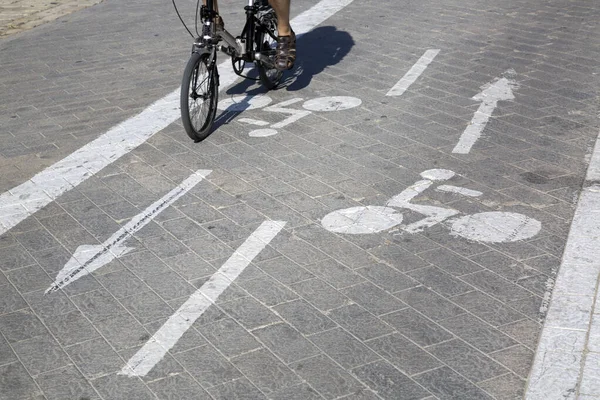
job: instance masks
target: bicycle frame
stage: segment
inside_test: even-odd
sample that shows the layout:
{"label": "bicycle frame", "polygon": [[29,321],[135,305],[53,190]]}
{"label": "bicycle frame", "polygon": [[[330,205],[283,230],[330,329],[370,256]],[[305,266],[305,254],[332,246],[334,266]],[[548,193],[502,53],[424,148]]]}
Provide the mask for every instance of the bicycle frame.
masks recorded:
{"label": "bicycle frame", "polygon": [[[218,29],[213,21],[217,15],[213,8],[214,0],[206,0],[206,6],[201,7],[200,15],[203,25],[202,34],[193,45],[193,52],[202,49],[211,49],[215,48],[231,57],[234,61],[239,60],[250,62],[259,61],[273,68],[272,62],[262,54],[252,51],[255,47],[255,36],[258,28],[272,36],[268,29],[265,28],[256,17],[259,11],[259,7],[254,0],[248,0],[248,5],[244,7],[246,15],[246,22],[241,35],[237,37],[235,37],[225,29]],[[226,44],[218,44],[222,41]]]}

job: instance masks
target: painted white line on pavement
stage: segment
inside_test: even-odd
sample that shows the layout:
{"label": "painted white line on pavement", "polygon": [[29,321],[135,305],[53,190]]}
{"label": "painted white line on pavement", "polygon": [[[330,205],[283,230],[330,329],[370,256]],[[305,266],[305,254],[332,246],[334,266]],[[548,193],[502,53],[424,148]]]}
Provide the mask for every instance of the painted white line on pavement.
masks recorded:
{"label": "painted white line on pavement", "polygon": [[[474,100],[478,100],[482,102],[470,123],[461,136],[458,143],[451,152],[461,154],[468,154],[472,147],[481,136],[483,131],[500,100],[511,100],[515,98],[512,90],[518,88],[517,84],[514,80],[505,77],[484,85],[481,92],[473,97]],[[507,73],[512,73],[512,71],[507,71]]]}
{"label": "painted white line on pavement", "polygon": [[[95,140],[89,143],[65,158],[37,174],[30,180],[0,195],[0,236],[4,233],[69,190],[75,187],[107,166],[143,143],[156,133],[165,128],[180,117],[179,104],[179,88],[151,105],[139,114],[117,125]],[[298,36],[308,32],[354,1],[352,0],[322,0],[313,7],[294,18],[291,22]],[[236,81],[237,75],[232,71],[230,59],[219,64],[220,74],[220,89],[225,88]]]}
{"label": "painted white line on pavement", "polygon": [[161,212],[191,189],[213,171],[207,170],[198,170],[170,192],[148,207],[141,213],[132,218],[132,220],[116,232],[101,245],[80,245],[71,258],[59,272],[53,284],[47,289],[45,293],[53,292],[98,269],[115,259],[124,255],[133,249],[123,245],[123,242],[150,222]]}
{"label": "painted white line on pavement", "polygon": [[597,361],[600,354],[600,348],[595,347],[594,342],[599,338],[591,332],[595,315],[596,323],[600,318],[600,303],[597,298],[598,294],[600,273],[600,187],[598,181],[600,177],[600,136],[599,134],[588,169],[585,183],[579,198],[553,291],[534,361],[530,374],[525,399],[529,400],[564,399],[576,399],[581,394],[599,395],[596,391],[590,393],[586,381],[597,379]]}
{"label": "painted white line on pavement", "polygon": [[119,374],[130,376],[145,376],[166,354],[192,325],[240,274],[250,263],[282,229],[286,222],[280,221],[267,221],[262,223],[213,276],[184,303],[136,354],[131,358]]}
{"label": "painted white line on pavement", "polygon": [[440,51],[439,49],[428,49],[424,54],[411,68],[389,91],[385,96],[401,96],[418,78],[425,70],[429,64],[430,64]]}

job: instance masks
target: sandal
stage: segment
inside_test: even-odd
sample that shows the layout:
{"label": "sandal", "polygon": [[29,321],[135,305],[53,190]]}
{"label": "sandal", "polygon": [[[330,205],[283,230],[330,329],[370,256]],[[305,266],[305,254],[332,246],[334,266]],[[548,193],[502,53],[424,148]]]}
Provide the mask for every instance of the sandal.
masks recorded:
{"label": "sandal", "polygon": [[275,62],[275,66],[278,70],[282,71],[291,69],[294,65],[296,57],[296,37],[293,30],[289,36],[278,36],[277,41],[276,53]]}

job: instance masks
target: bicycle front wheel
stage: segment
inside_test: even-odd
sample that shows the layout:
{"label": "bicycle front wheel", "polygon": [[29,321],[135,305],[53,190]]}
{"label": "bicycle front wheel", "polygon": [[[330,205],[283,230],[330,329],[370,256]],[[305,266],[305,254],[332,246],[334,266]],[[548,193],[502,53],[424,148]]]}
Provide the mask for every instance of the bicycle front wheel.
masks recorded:
{"label": "bicycle front wheel", "polygon": [[215,61],[210,62],[210,54],[207,52],[194,52],[191,57],[184,71],[180,99],[182,122],[186,132],[190,138],[197,142],[204,140],[210,134],[216,113],[218,98],[218,89],[219,83],[217,70]]}

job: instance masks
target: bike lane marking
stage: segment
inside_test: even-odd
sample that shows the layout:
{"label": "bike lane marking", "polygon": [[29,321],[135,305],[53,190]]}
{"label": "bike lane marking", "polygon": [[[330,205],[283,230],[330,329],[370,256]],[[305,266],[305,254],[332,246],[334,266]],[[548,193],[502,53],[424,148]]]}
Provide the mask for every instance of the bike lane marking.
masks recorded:
{"label": "bike lane marking", "polygon": [[196,291],[189,298],[127,363],[119,374],[130,376],[145,376],[166,354],[192,325],[217,299],[253,260],[283,228],[286,222],[282,221],[264,221],[234,253],[213,276]]}
{"label": "bike lane marking", "polygon": [[98,269],[115,259],[124,255],[134,249],[123,245],[124,241],[149,223],[160,213],[189,191],[198,183],[207,177],[213,171],[209,170],[198,170],[170,192],[152,204],[141,213],[132,218],[130,222],[116,232],[101,245],[82,245],[78,247],[72,257],[58,273],[54,282],[45,292],[47,294],[58,290],[80,278]]}
{"label": "bike lane marking", "polygon": [[[36,175],[26,182],[0,195],[0,236],[7,231],[66,192],[74,188],[113,162],[145,142],[155,134],[180,118],[179,103],[179,88],[151,105],[140,113],[117,125],[96,139]],[[308,32],[354,1],[352,0],[323,0],[291,20],[298,37]],[[229,59],[220,64],[220,91],[234,83],[238,77],[231,68]]]}
{"label": "bike lane marking", "polygon": [[[482,91],[471,98],[474,100],[481,101],[481,105],[475,113],[467,128],[463,132],[457,144],[451,153],[468,154],[473,146],[481,136],[485,127],[498,104],[498,101],[515,100],[513,90],[518,88],[516,81],[507,77],[503,77],[481,87]],[[510,70],[504,74],[508,76],[514,75],[514,71]]]}
{"label": "bike lane marking", "polygon": [[428,49],[421,57],[413,66],[388,92],[385,96],[401,96],[418,78],[425,70],[429,64],[430,64],[440,51],[440,49]]}
{"label": "bike lane marking", "polygon": [[600,270],[600,203],[600,133],[589,164],[583,189],[580,194],[556,280],[547,310],[547,314],[538,344],[525,395],[525,400],[543,400],[553,398],[576,399],[580,395],[598,395],[598,365],[600,361],[600,303],[598,297]]}

